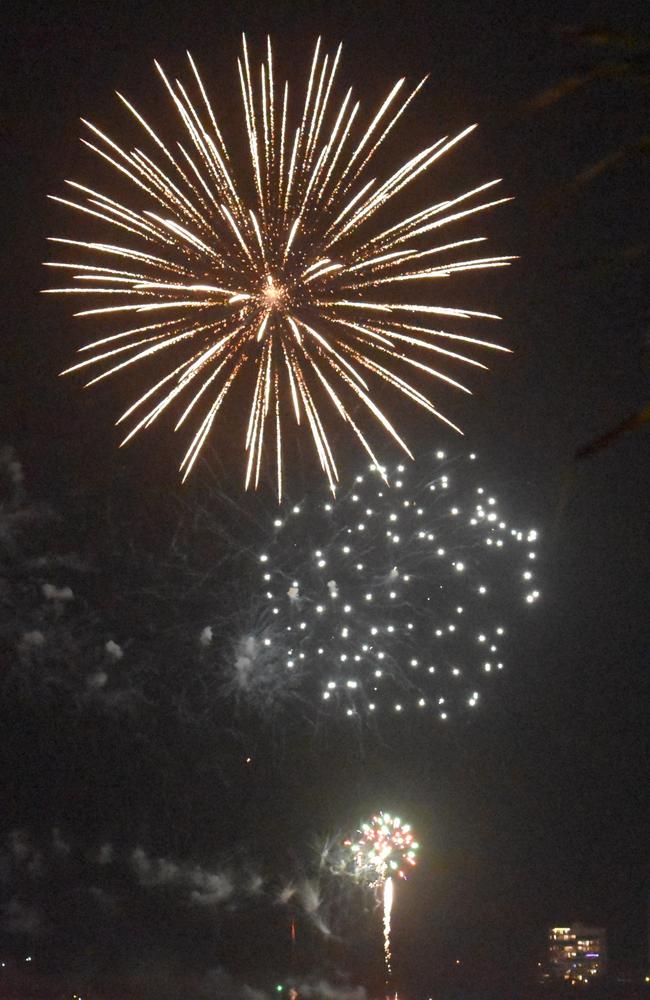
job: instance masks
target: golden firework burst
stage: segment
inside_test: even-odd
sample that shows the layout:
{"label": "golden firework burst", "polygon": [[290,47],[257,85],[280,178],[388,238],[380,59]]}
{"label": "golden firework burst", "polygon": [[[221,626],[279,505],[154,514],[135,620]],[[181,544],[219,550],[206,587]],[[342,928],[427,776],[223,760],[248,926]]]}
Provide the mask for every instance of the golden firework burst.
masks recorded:
{"label": "golden firework burst", "polygon": [[378,463],[356,410],[378,422],[410,456],[410,450],[379,401],[381,386],[391,386],[435,416],[455,427],[406,376],[410,368],[469,393],[465,386],[428,363],[432,358],[487,367],[464,350],[505,347],[429,324],[495,316],[466,309],[406,301],[396,294],[402,284],[448,278],[460,271],[507,265],[512,256],[465,256],[483,237],[431,243],[439,229],[510,199],[482,200],[499,181],[488,182],[390,223],[376,224],[386,205],[471,132],[475,125],[437,141],[410,157],[383,181],[368,175],[371,162],[424,83],[405,93],[405,79],[398,80],[367,123],[359,127],[360,107],[349,89],[339,104],[332,97],[342,46],[331,59],[316,42],[304,98],[293,115],[288,84],[277,86],[270,40],[255,88],[245,37],[238,65],[251,175],[238,177],[197,66],[188,54],[194,93],[156,66],[179,119],[181,139],[169,146],[124,96],[117,95],[144,131],[148,150],[122,147],[94,124],[83,120],[92,138],[81,140],[119,174],[135,198],[129,203],[69,180],[79,200],[53,198],[119,232],[119,241],[56,239],[52,242],[82,251],[90,262],[52,261],[49,266],[73,272],[74,286],[45,291],[109,299],[75,315],[114,318],[121,328],[81,348],[85,357],[65,373],[100,366],[89,386],[139,361],[173,359],[117,421],[135,420],[123,444],[183,397],[176,429],[192,418],[198,422],[181,465],[184,479],[191,471],[231,390],[242,381],[253,386],[242,444],[246,458],[245,487],[258,486],[267,438],[274,438],[278,495],[283,491],[283,438],[288,420],[308,425],[324,474],[333,490],[339,476],[326,428],[335,413],[351,427],[374,462]]}

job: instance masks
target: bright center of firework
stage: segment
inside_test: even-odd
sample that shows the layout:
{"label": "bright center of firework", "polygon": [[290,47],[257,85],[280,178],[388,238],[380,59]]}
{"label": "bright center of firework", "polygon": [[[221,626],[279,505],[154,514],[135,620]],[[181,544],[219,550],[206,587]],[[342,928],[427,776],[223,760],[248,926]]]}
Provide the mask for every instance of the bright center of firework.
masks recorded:
{"label": "bright center of firework", "polygon": [[261,294],[263,303],[266,309],[270,311],[274,308],[279,308],[282,304],[286,294],[284,287],[277,282],[271,275],[267,275]]}

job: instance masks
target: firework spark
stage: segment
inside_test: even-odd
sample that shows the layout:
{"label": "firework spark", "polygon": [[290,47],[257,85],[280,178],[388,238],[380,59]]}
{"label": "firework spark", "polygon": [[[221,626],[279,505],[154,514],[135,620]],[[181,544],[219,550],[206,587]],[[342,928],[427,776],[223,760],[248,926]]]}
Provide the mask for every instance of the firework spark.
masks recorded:
{"label": "firework spark", "polygon": [[[258,644],[264,656],[249,672],[261,682],[273,678],[266,691],[281,707],[289,696],[356,719],[375,717],[380,726],[388,714],[406,716],[434,712],[443,724],[460,710],[475,710],[481,704],[481,688],[501,675],[508,653],[510,627],[540,598],[537,563],[537,530],[514,528],[480,470],[476,454],[449,459],[438,450],[425,471],[401,465],[389,470],[370,467],[333,499],[325,493],[286,507],[274,516],[267,545],[258,555],[261,585]],[[260,706],[266,712],[270,706],[268,697]],[[255,692],[241,691],[249,701]]]}
{"label": "firework spark", "polygon": [[368,822],[364,823],[354,838],[344,841],[344,846],[352,860],[353,872],[357,880],[375,889],[382,908],[382,916],[385,966],[388,983],[392,973],[391,920],[394,897],[394,876],[405,880],[408,871],[416,865],[419,845],[415,840],[410,826],[402,823],[399,817],[394,817],[385,812],[381,812]]}
{"label": "firework spark", "polygon": [[89,121],[84,144],[105,161],[130,191],[124,198],[69,180],[74,196],[54,199],[94,220],[110,234],[93,240],[53,239],[85,262],[55,260],[48,265],[72,274],[74,285],[46,291],[90,296],[93,303],[75,315],[119,321],[118,329],[81,348],[85,358],[66,371],[97,370],[89,386],[136,363],[152,361],[151,383],[117,421],[134,420],[124,442],[152,423],[174,403],[183,403],[174,429],[197,422],[180,470],[188,476],[234,386],[243,384],[251,390],[244,440],[246,487],[258,485],[268,439],[272,437],[278,494],[283,490],[283,457],[287,420],[307,426],[331,489],[339,476],[327,429],[334,413],[350,426],[375,463],[376,459],[357,410],[379,425],[411,456],[411,451],[379,400],[388,385],[454,428],[408,376],[414,371],[469,393],[467,388],[430,362],[487,367],[473,355],[477,349],[505,347],[437,326],[443,322],[498,317],[464,308],[421,303],[416,295],[399,296],[400,289],[451,277],[459,272],[507,265],[513,257],[483,255],[476,247],[484,237],[434,241],[439,229],[510,199],[493,197],[494,180],[430,205],[395,222],[380,215],[387,204],[469,134],[475,126],[432,143],[409,158],[383,180],[369,175],[373,159],[425,81],[408,91],[401,78],[365,124],[350,88],[339,103],[333,95],[342,46],[332,58],[316,43],[304,100],[290,101],[289,85],[279,86],[270,41],[256,81],[245,38],[238,66],[250,169],[237,173],[199,71],[190,55],[191,87],[170,78],[155,64],[179,120],[180,140],[169,145],[125,97],[117,95],[144,132],[142,147],[126,148]]}

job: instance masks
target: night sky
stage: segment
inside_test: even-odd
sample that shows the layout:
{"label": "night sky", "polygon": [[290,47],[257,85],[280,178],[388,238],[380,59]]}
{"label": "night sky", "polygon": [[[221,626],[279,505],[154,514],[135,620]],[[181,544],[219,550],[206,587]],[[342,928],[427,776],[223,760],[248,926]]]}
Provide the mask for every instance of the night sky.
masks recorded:
{"label": "night sky", "polygon": [[[304,901],[278,902],[280,888],[309,876],[318,845],[379,807],[400,811],[416,825],[423,844],[420,866],[401,894],[394,940],[396,980],[413,999],[461,984],[464,996],[518,995],[541,955],[547,925],[579,919],[608,927],[612,968],[642,970],[648,961],[648,723],[649,683],[648,424],[577,462],[574,453],[636,413],[650,397],[647,292],[647,159],[633,153],[587,183],[574,184],[577,174],[647,132],[647,81],[635,76],[600,79],[543,108],[534,105],[538,95],[606,58],[603,46],[580,41],[570,29],[611,28],[643,39],[642,3],[494,3],[463,0],[446,4],[241,3],[125,4],[23,3],[4,29],[2,60],[6,81],[2,133],[5,185],[0,446],[12,447],[24,470],[28,527],[19,526],[18,550],[3,534],[2,729],[0,747],[0,957],[21,962],[31,953],[42,977],[101,996],[239,996],[243,982],[265,990],[288,976],[290,919],[296,914],[299,933],[293,968],[298,978],[381,988],[380,925],[356,898],[327,897],[327,920],[341,929],[332,941],[321,934]],[[504,315],[499,334],[514,349],[472,382],[474,397],[442,392],[443,411],[464,427],[465,442],[410,408],[398,406],[400,422],[417,454],[471,447],[516,520],[539,528],[543,599],[519,633],[507,673],[480,711],[445,730],[432,722],[357,733],[338,722],[315,729],[289,714],[259,720],[224,701],[204,662],[193,681],[193,642],[206,621],[216,621],[223,637],[244,626],[252,585],[245,567],[275,512],[271,486],[256,498],[242,494],[240,456],[217,437],[194,478],[181,489],[176,475],[181,446],[166,424],[146,433],[121,452],[113,419],[133,397],[134,381],[116,379],[86,393],[73,378],[57,378],[86,334],[65,302],[43,295],[47,235],[75,234],[75,220],[47,199],[68,176],[82,180],[95,170],[78,141],[80,115],[120,130],[115,88],[160,119],[166,109],[151,61],[179,71],[189,48],[233,127],[240,109],[234,69],[242,29],[256,47],[271,33],[284,72],[303,73],[317,35],[344,46],[340,85],[353,85],[367,108],[402,74],[414,82],[430,72],[407,125],[419,146],[477,120],[479,130],[431,173],[426,183],[459,190],[498,176],[516,200],[480,221],[494,252],[521,255],[513,267],[462,278],[457,295],[474,308]],[[74,649],[66,662],[72,678],[78,659],[113,637],[125,651],[114,699],[80,698],[72,681],[21,675],[19,638],[37,619],[44,553],[73,553],[79,559],[59,561],[52,582],[74,588]],[[307,456],[291,486],[294,500],[322,486]],[[348,478],[366,460],[342,433],[335,440]],[[41,504],[57,515],[31,517]]]}

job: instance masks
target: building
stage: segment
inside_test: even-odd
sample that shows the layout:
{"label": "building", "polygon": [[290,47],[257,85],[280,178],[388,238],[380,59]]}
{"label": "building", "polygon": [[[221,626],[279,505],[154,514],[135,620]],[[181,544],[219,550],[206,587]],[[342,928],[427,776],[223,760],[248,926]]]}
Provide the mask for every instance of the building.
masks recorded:
{"label": "building", "polygon": [[544,978],[548,980],[563,980],[576,985],[581,983],[585,984],[602,978],[605,972],[607,959],[606,946],[606,932],[604,928],[586,926],[578,922],[570,926],[549,928],[548,943],[547,972]]}

